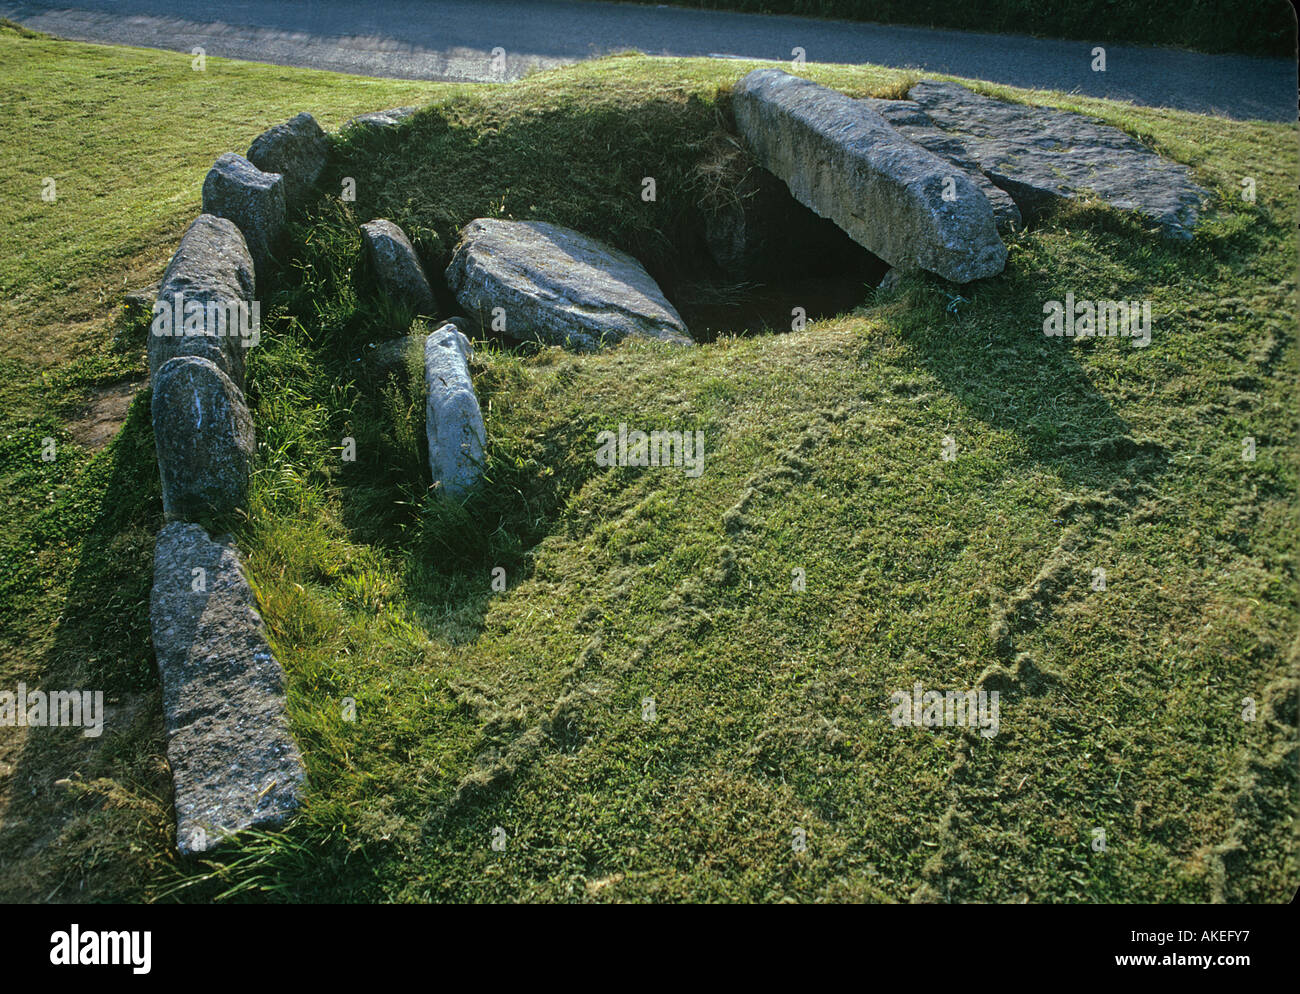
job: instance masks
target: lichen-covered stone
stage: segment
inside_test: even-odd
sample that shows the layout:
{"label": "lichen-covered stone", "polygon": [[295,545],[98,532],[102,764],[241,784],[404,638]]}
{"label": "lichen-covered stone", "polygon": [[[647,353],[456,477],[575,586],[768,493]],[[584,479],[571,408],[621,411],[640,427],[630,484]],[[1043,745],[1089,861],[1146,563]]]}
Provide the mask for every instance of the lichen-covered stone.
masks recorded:
{"label": "lichen-covered stone", "polygon": [[[252,303],[255,293],[255,267],[242,234],[233,221],[203,213],[187,229],[164,274],[157,296],[154,314],[147,340],[147,352],[151,376],[155,377],[162,365],[172,358],[189,355],[205,358],[213,362],[238,386],[243,387],[247,352],[255,337],[230,334],[229,324],[224,335],[184,333],[183,312],[186,303],[215,304],[229,312],[231,304]],[[159,307],[168,308],[170,321],[162,322]]]}
{"label": "lichen-covered stone", "polygon": [[346,122],[341,130],[346,131],[354,128],[384,130],[396,127],[416,112],[418,108],[412,107],[401,107],[367,113],[351,118]]}
{"label": "lichen-covered stone", "polygon": [[737,126],[761,164],[785,182],[796,199],[821,215],[830,218],[860,244],[892,266],[905,270],[923,269],[960,283],[994,275],[1002,271],[1008,253],[997,233],[991,204],[979,186],[963,171],[907,139],[861,101],[773,68],[750,72],[734,87],[733,104]]}
{"label": "lichen-covered stone", "polygon": [[242,391],[212,361],[195,355],[169,359],[153,378],[152,419],[162,490],[163,510],[169,518],[191,521],[228,514],[247,505],[250,463],[254,450],[254,429]]}
{"label": "lichen-covered stone", "polygon": [[301,756],[290,734],[286,715],[283,673],[270,648],[236,549],[228,538],[212,539],[200,525],[176,522],[165,525],[157,537],[150,614],[152,637],[161,680],[167,756],[173,777],[178,849],[184,854],[204,853],[230,834],[250,827],[279,825],[298,808],[306,779]]}
{"label": "lichen-covered stone", "polygon": [[380,288],[385,295],[412,308],[419,314],[432,315],[436,310],[436,303],[425,272],[411,243],[401,228],[390,220],[378,219],[362,224],[361,230],[364,247]]}
{"label": "lichen-covered stone", "polygon": [[266,173],[280,173],[284,179],[287,205],[294,206],[301,204],[306,198],[326,164],[329,156],[329,143],[325,134],[311,114],[303,112],[286,122],[274,126],[260,135],[250,146],[246,158],[259,169]]}
{"label": "lichen-covered stone", "polygon": [[1026,217],[1033,217],[1061,201],[1095,196],[1111,207],[1140,215],[1168,237],[1181,240],[1190,239],[1208,192],[1196,184],[1188,167],[1165,159],[1124,132],[1085,115],[988,98],[955,83],[926,80],[913,85],[908,96],[938,128],[958,138],[989,179],[1010,194]]}
{"label": "lichen-covered stone", "polygon": [[453,324],[448,321],[425,339],[426,423],[428,451],[434,484],[450,499],[463,499],[477,486],[484,468],[486,435],[482,415],[473,387],[468,366],[472,351],[469,339]]}
{"label": "lichen-covered stone", "polygon": [[635,335],[676,344],[692,344],[683,321],[655,282],[635,258],[574,230],[543,222],[476,219],[465,227],[445,275],[462,308],[483,327],[495,328],[511,338],[561,345],[580,351],[590,351]]}
{"label": "lichen-covered stone", "polygon": [[219,157],[205,179],[203,186],[203,212],[232,220],[239,228],[243,235],[259,276],[265,275],[267,264],[282,234],[286,215],[286,196],[284,179],[280,174],[263,172],[247,159],[234,153],[226,153]]}
{"label": "lichen-covered stone", "polygon": [[914,101],[906,100],[892,100],[865,98],[861,102],[880,115],[905,137],[961,170],[978,186],[988,199],[993,210],[996,225],[1000,233],[1010,233],[1019,230],[1023,223],[1021,214],[1013,199],[984,175],[976,161],[958,138],[938,128]]}

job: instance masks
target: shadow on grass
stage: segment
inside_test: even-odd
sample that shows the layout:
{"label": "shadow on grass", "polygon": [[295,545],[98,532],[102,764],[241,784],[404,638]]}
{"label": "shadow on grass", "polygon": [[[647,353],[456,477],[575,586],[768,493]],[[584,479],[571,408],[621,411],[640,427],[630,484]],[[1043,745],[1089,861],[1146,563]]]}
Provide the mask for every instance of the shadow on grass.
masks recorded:
{"label": "shadow on grass", "polygon": [[911,306],[897,310],[899,330],[922,364],[973,415],[993,428],[1015,434],[1023,443],[1022,463],[1047,467],[1070,486],[1110,487],[1118,476],[1136,480],[1159,476],[1172,455],[1162,440],[1135,430],[1096,386],[1084,363],[1089,355],[1109,350],[1105,368],[1122,379],[1145,380],[1165,367],[1159,349],[1161,335],[1177,334],[1176,315],[1152,310],[1151,345],[1142,348],[1126,337],[1066,338],[1044,334],[1044,304],[1073,292],[1077,300],[1146,300],[1190,275],[1212,280],[1217,265],[1241,249],[1238,233],[1210,240],[1208,245],[1172,243],[1105,209],[1083,207],[1060,213],[1047,223],[1083,227],[1088,250],[1134,278],[1117,284],[1098,280],[1059,285],[1053,272],[1037,272],[1013,259],[1004,275],[960,291],[929,279],[909,288]]}
{"label": "shadow on grass", "polygon": [[[55,542],[77,542],[78,550],[63,609],[41,662],[35,689],[104,691],[105,710],[102,737],[84,737],[80,729],[30,728],[11,780],[9,808],[0,813],[0,855],[25,862],[24,878],[43,889],[30,900],[139,900],[143,866],[170,844],[158,836],[160,807],[171,813],[171,789],[165,766],[158,761],[165,749],[158,685],[149,632],[149,605],[154,537],[161,523],[160,488],[149,416],[149,394],[146,390],[135,398],[125,424],[110,445],[82,466],[68,496],[34,519],[28,541],[36,550]],[[118,785],[98,788],[91,782],[110,776]],[[65,789],[54,784],[65,777],[73,782]],[[44,798],[40,804],[24,803],[34,797]],[[170,819],[162,830],[171,835]]]}

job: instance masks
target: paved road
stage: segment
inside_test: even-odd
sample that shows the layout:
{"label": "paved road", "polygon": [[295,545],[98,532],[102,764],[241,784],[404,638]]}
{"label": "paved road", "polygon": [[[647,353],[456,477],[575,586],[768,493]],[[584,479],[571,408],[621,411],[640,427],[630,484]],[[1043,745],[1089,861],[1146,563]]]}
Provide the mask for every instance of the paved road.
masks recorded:
{"label": "paved road", "polygon": [[[1092,71],[1091,43],[650,6],[561,0],[288,0],[277,3],[201,0],[64,0],[52,3],[0,3],[0,16],[70,39],[128,44],[187,52],[198,45],[211,55],[396,78],[489,80],[516,77],[532,67],[558,65],[632,47],[647,53],[688,56],[726,55],[785,60],[800,46],[809,61],[882,64],[949,73],[1025,87],[1048,88],[1242,118],[1296,121],[1296,62],[1288,59],[1203,54],[1160,48],[1106,45],[1106,72]],[[504,49],[494,64],[492,52]]]}

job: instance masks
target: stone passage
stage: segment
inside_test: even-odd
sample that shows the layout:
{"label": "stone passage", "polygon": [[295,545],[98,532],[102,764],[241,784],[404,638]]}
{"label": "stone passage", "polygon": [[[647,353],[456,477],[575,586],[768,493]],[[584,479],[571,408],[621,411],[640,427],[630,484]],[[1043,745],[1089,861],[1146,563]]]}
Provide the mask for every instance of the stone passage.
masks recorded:
{"label": "stone passage", "polygon": [[692,344],[684,323],[655,282],[635,258],[570,229],[543,222],[476,219],[464,228],[445,277],[467,315],[484,327],[515,338],[565,346],[580,351],[591,351],[635,335],[676,344]]}
{"label": "stone passage", "polygon": [[162,683],[168,760],[173,774],[178,848],[184,854],[201,853],[217,845],[225,836],[248,827],[278,825],[297,808],[305,779],[301,756],[286,727],[282,670],[271,653],[234,545],[227,539],[212,540],[199,525],[174,522],[163,527],[156,544],[154,583],[151,598],[151,627]]}
{"label": "stone passage", "polygon": [[892,266],[904,270],[924,269],[959,283],[995,275],[1003,270],[1008,253],[996,230],[993,208],[987,196],[966,172],[907,139],[868,106],[845,95],[773,68],[751,71],[735,87],[733,101],[737,126],[762,166],[785,182],[796,199],[821,215],[831,219],[860,244]]}
{"label": "stone passage", "polygon": [[1113,208],[1133,212],[1155,225],[1165,236],[1189,240],[1208,192],[1194,182],[1189,167],[1167,160],[1118,129],[1079,114],[1040,107],[1010,103],[983,96],[955,83],[922,80],[911,88],[906,105],[912,113],[907,124],[899,123],[904,133],[922,143],[944,139],[956,140],[994,184],[1008,192],[1026,217],[1033,217],[1060,200],[1077,199],[1092,193]]}
{"label": "stone passage", "polygon": [[480,480],[485,461],[486,436],[482,415],[471,381],[468,362],[473,353],[469,340],[454,324],[447,322],[429,335],[424,344],[426,392],[426,434],[433,481],[443,495],[453,499],[461,499],[470,493]]}

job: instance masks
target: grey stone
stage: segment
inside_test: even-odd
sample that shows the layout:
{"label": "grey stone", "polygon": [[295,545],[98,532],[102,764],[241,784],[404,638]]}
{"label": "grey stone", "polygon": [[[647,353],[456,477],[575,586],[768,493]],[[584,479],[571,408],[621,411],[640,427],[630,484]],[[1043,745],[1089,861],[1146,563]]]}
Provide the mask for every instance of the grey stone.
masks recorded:
{"label": "grey stone", "polygon": [[301,205],[329,159],[329,143],[325,134],[311,114],[303,112],[288,121],[268,129],[253,142],[247,153],[247,160],[265,173],[279,173],[284,177],[286,200],[289,206]]}
{"label": "grey stone", "polygon": [[419,314],[433,314],[436,309],[434,297],[424,270],[410,241],[400,227],[389,220],[377,219],[361,225],[361,232],[366,251],[380,287],[385,294],[411,307]]}
{"label": "grey stone", "polygon": [[796,199],[821,215],[830,218],[860,244],[892,266],[907,270],[921,268],[959,283],[995,275],[1004,268],[1007,252],[997,233],[992,208],[986,196],[968,175],[906,138],[869,107],[845,95],[776,69],[760,69],[747,74],[734,88],[733,103],[738,128],[763,166],[785,182]]}
{"label": "grey stone", "polygon": [[209,516],[223,515],[247,506],[249,470],[254,447],[254,429],[242,391],[211,361],[194,355],[169,359],[154,377],[151,412],[162,488],[163,509],[168,518],[193,521]]}
{"label": "grey stone", "polygon": [[409,335],[376,344],[371,349],[369,359],[376,372],[382,377],[396,375],[405,382],[408,359],[417,342],[423,347],[423,339],[417,335]]}
{"label": "grey stone", "polygon": [[417,112],[417,107],[400,107],[360,115],[349,119],[344,125],[342,130],[347,130],[355,128],[383,130],[394,128]]}
{"label": "grey stone", "polygon": [[903,274],[900,270],[892,268],[885,273],[877,287],[878,290],[885,292],[891,291],[897,287],[902,280]]}
{"label": "grey stone", "polygon": [[283,673],[268,644],[252,592],[243,573],[237,550],[227,536],[214,540],[199,525],[177,522],[165,525],[157,537],[150,615],[152,635],[162,686],[167,755],[173,778],[178,850],[185,855],[206,852],[228,835],[251,827],[280,825],[297,810],[306,779],[301,755],[290,734],[286,715]]}
{"label": "grey stone", "polygon": [[[255,268],[243,237],[235,222],[204,213],[194,220],[185,233],[163,276],[156,301],[175,316],[178,293],[182,312],[187,301],[205,305],[216,304],[229,316],[232,305],[252,302],[255,290]],[[147,351],[151,377],[155,377],[163,364],[175,357],[190,355],[203,357],[213,362],[238,386],[243,387],[247,351],[255,337],[230,334],[230,324],[226,325],[227,334],[184,334],[183,323],[179,328],[173,315],[169,335],[159,334],[164,328],[157,307],[147,338]],[[205,332],[220,331],[205,321]]]}
{"label": "grey stone", "polygon": [[280,174],[263,172],[244,157],[233,153],[223,153],[206,176],[203,186],[203,212],[232,220],[242,232],[258,274],[262,275],[283,231],[286,213],[286,196],[284,180]]}
{"label": "grey stone", "polygon": [[473,351],[469,340],[454,324],[447,322],[429,335],[424,344],[426,388],[426,434],[433,481],[448,498],[461,499],[470,493],[480,481],[484,465],[485,428],[467,365]]}
{"label": "grey stone", "polygon": [[463,316],[456,315],[446,318],[444,323],[449,323],[453,325],[469,340],[469,336],[475,332],[475,325],[470,319]]}
{"label": "grey stone", "polygon": [[1194,182],[1190,168],[1161,157],[1124,132],[1083,115],[1041,107],[1006,102],[979,95],[955,83],[923,81],[913,85],[908,95],[939,128],[957,137],[992,181],[1011,195],[1026,217],[1034,217],[1057,202],[1094,195],[1113,208],[1138,214],[1170,238],[1190,239],[1207,192]]}
{"label": "grey stone", "polygon": [[683,321],[636,258],[570,229],[544,222],[476,219],[465,227],[445,275],[461,306],[484,327],[491,327],[494,308],[503,308],[506,323],[504,333],[516,339],[531,339],[588,352],[633,335],[676,344],[692,344]]}
{"label": "grey stone", "polygon": [[961,170],[982,190],[992,207],[998,232],[1005,234],[1020,230],[1024,224],[1021,213],[1010,195],[990,181],[981,170],[977,162],[958,138],[938,128],[914,101],[906,100],[891,100],[864,98],[861,102],[878,113],[905,137]]}

